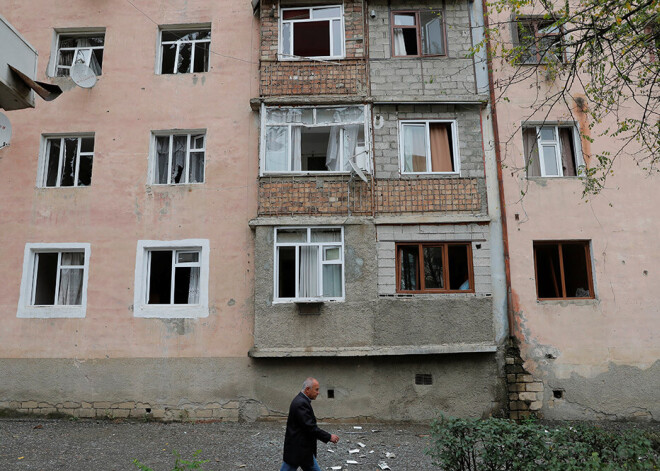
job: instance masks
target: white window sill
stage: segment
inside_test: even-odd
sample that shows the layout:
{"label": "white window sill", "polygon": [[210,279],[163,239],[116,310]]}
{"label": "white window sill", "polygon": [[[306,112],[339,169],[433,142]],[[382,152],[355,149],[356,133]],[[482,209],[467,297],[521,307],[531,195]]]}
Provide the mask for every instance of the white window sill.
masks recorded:
{"label": "white window sill", "polygon": [[86,315],[86,306],[79,305],[55,306],[50,305],[46,306],[20,306],[17,313],[17,318],[42,318],[46,319],[61,318],[84,318]]}
{"label": "white window sill", "polygon": [[[347,171],[332,172],[328,171],[309,171],[307,172],[265,172],[261,174],[262,177],[281,176],[345,176],[350,175],[351,172]],[[363,172],[370,173],[364,170],[363,169]]]}
{"label": "white window sill", "polygon": [[346,58],[346,56],[313,56],[307,57],[297,56],[293,57],[286,55],[281,54],[283,53],[278,53],[278,61],[285,62],[311,61],[324,61],[341,60]]}
{"label": "white window sill", "polygon": [[161,318],[165,319],[176,318],[199,318],[208,317],[209,313],[209,310],[207,306],[197,305],[189,305],[185,304],[177,305],[164,304],[158,305],[153,304],[151,305],[146,305],[136,306],[134,309],[134,317],[149,318]]}
{"label": "white window sill", "polygon": [[272,300],[272,304],[295,304],[318,303],[327,303],[344,302],[345,298],[298,298],[276,299]]}
{"label": "white window sill", "polygon": [[401,172],[401,175],[406,176],[410,175],[415,176],[460,176],[460,172]]}
{"label": "white window sill", "polygon": [[206,182],[194,182],[190,183],[169,183],[171,184],[163,183],[165,184],[157,183],[151,183],[147,184],[147,186],[160,187],[174,187],[189,186],[202,185]]}

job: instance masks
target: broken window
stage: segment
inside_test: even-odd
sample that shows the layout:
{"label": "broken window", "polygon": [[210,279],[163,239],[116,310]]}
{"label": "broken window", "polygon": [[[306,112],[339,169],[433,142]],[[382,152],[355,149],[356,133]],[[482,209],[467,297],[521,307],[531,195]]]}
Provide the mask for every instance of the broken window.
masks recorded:
{"label": "broken window", "polygon": [[211,31],[209,26],[208,28],[181,30],[161,30],[161,61],[159,70],[161,74],[197,73],[209,71],[209,61],[211,38]]}
{"label": "broken window", "polygon": [[562,32],[559,26],[556,25],[554,20],[535,18],[521,18],[514,22],[514,41],[520,48],[520,56],[518,62],[525,64],[534,64],[555,62],[563,62],[566,60],[564,46],[562,40]]}
{"label": "broken window", "polygon": [[275,299],[284,300],[340,300],[344,297],[343,280],[343,229],[339,227],[311,227],[306,228],[275,228]]}
{"label": "broken window", "polygon": [[533,244],[535,264],[537,292],[538,299],[594,298],[589,241],[567,241],[557,242],[535,241]]}
{"label": "broken window", "polygon": [[401,126],[401,157],[402,173],[459,173],[459,168],[457,134],[455,121],[402,121]]}
{"label": "broken window", "polygon": [[445,55],[445,37],[442,11],[436,10],[426,10],[422,11],[401,11],[392,13],[392,30],[393,56],[426,56]]}
{"label": "broken window", "polygon": [[205,141],[205,133],[191,133],[189,134],[179,134],[159,135],[155,136],[155,157],[153,161],[153,184],[177,184],[204,183]]}
{"label": "broken window", "polygon": [[50,187],[88,186],[91,184],[93,159],[94,155],[94,136],[67,136],[46,138],[43,179],[42,186]]}
{"label": "broken window", "polygon": [[397,292],[404,292],[419,293],[426,292],[445,292],[474,291],[471,244],[467,243],[400,243],[396,245],[397,257]]}
{"label": "broken window", "polygon": [[294,8],[283,8],[281,12],[280,51],[282,59],[313,57],[343,57],[344,36],[342,18],[342,5],[329,6]]}
{"label": "broken window", "polygon": [[369,165],[368,139],[365,139],[367,126],[365,106],[346,106],[348,107],[304,108],[265,108],[264,127],[263,173],[288,172],[346,172],[351,170],[349,159],[356,166],[368,171]]}
{"label": "broken window", "polygon": [[541,125],[537,126],[523,126],[523,139],[527,177],[551,177],[576,176],[580,174],[580,167],[584,165],[581,154],[580,143],[576,128],[571,125],[567,126],[549,125]]}
{"label": "broken window", "polygon": [[148,252],[148,274],[147,304],[199,304],[201,263],[199,250],[159,250],[155,249]]}
{"label": "broken window", "polygon": [[54,76],[69,76],[71,67],[76,64],[81,63],[91,68],[95,75],[100,75],[102,71],[102,67],[104,47],[104,39],[105,33],[78,33],[74,34],[59,34],[58,41],[57,59]]}

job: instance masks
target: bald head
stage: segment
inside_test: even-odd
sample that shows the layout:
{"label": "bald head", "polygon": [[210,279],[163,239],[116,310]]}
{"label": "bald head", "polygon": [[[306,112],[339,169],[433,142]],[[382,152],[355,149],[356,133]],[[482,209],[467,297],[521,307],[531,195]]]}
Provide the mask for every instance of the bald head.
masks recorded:
{"label": "bald head", "polygon": [[307,377],[303,383],[302,391],[306,396],[312,400],[315,400],[319,393],[320,389],[319,383],[316,379],[312,377]]}

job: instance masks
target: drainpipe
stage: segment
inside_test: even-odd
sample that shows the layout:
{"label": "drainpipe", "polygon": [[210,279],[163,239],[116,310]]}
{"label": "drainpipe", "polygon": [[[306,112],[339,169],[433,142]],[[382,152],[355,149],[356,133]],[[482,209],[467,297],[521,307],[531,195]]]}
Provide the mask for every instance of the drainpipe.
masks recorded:
{"label": "drainpipe", "polygon": [[[505,204],[502,182],[502,169],[494,97],[492,70],[490,66],[490,49],[482,49],[473,57],[477,94],[490,96],[490,103],[483,107],[480,114],[483,142],[484,162],[488,208],[490,219],[491,257],[491,273],[496,341],[500,343],[505,337],[513,335],[513,314],[511,298],[509,259]],[[483,0],[472,0],[470,4],[470,18],[473,46],[483,41],[487,24],[487,7]]]}

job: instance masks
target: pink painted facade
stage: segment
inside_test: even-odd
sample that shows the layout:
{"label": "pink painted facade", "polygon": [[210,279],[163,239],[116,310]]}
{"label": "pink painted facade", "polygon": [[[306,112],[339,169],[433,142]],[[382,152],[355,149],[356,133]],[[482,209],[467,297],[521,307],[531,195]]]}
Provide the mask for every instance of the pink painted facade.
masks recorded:
{"label": "pink painted facade", "polygon": [[[657,202],[660,198],[660,179],[649,174],[634,159],[639,156],[631,145],[617,160],[602,192],[596,196],[583,196],[583,183],[576,177],[530,177],[526,176],[522,127],[527,123],[570,123],[594,138],[593,142],[576,140],[576,149],[581,148],[589,167],[589,156],[605,151],[615,152],[623,142],[598,135],[613,123],[603,122],[590,130],[587,116],[575,103],[571,112],[559,104],[552,111],[545,107],[532,114],[539,98],[553,92],[561,83],[547,78],[540,69],[536,77],[510,87],[506,95],[512,100],[496,104],[508,233],[514,334],[519,342],[524,370],[544,385],[535,398],[526,396],[527,405],[549,418],[632,419],[657,420],[660,416],[660,309],[658,301],[660,254],[656,241],[660,226]],[[533,244],[542,241],[588,241],[594,299],[539,300]],[[514,70],[497,60],[494,65],[494,82],[503,83]],[[490,18],[490,23],[510,21],[504,13]],[[502,37],[508,40],[511,34],[510,23],[502,30]],[[635,109],[625,110],[635,116]]]}
{"label": "pink painted facade", "polygon": [[[8,113],[15,133],[11,146],[0,151],[0,167],[6,176],[2,190],[2,239],[0,309],[3,313],[3,327],[0,331],[0,349],[2,358],[66,358],[75,359],[213,357],[243,357],[252,344],[251,297],[252,238],[247,222],[256,213],[257,131],[249,99],[257,93],[257,23],[247,3],[206,1],[130,2],[93,2],[80,0],[68,3],[3,1],[1,10],[6,17],[39,52],[38,80],[57,82],[67,91],[54,102],[38,102],[36,109]],[[169,320],[137,318],[133,313],[137,240],[175,241],[184,239],[207,239],[209,243],[208,317],[183,321],[186,335],[177,335]],[[16,318],[25,243],[73,243],[91,244],[86,316],[78,319]],[[206,136],[205,175],[203,184],[152,185],[147,174],[153,153],[152,132],[177,130],[201,130]],[[43,135],[94,133],[94,153],[91,183],[88,187],[38,188],[37,181],[40,153],[44,153]],[[56,29],[105,27],[103,69],[96,85],[90,89],[77,88],[69,78],[52,78],[46,73],[54,51]],[[211,24],[209,72],[162,75],[156,73],[159,25]]]}

